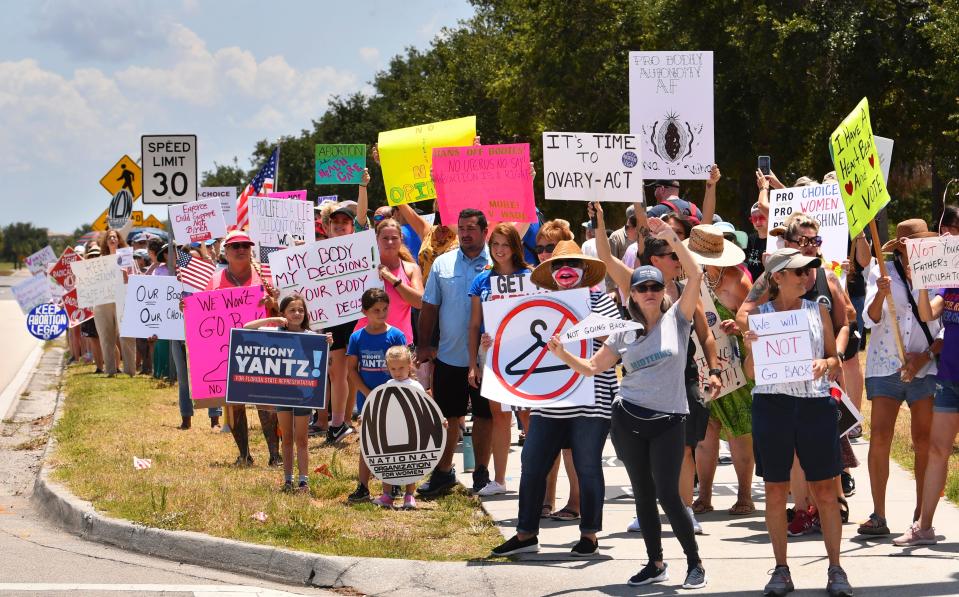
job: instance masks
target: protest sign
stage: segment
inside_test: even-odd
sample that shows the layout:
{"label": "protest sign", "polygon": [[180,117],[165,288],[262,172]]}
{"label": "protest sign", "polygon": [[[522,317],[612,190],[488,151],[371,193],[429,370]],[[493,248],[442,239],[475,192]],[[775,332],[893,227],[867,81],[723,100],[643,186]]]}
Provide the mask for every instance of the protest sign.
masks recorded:
{"label": "protest sign", "polygon": [[315,149],[315,184],[361,184],[363,171],[366,167],[366,144],[316,144]]}
{"label": "protest sign", "polygon": [[752,351],[755,381],[757,386],[788,382],[808,381],[813,379],[812,366],[813,358],[807,311],[801,309],[788,311],[749,315],[749,328],[760,336],[752,345]]}
{"label": "protest sign", "polygon": [[66,311],[58,305],[50,303],[43,303],[35,306],[28,314],[26,321],[26,325],[30,334],[41,340],[50,340],[59,337],[68,327],[68,317]]}
{"label": "protest sign", "polygon": [[837,402],[839,413],[838,428],[840,437],[849,433],[852,429],[861,424],[864,419],[863,415],[853,403],[849,397],[836,382],[831,382],[830,387],[830,394]]}
{"label": "protest sign", "polygon": [[[787,218],[794,213],[801,212],[816,220],[819,224],[819,233],[823,242],[821,251],[826,260],[841,262],[848,258],[847,246],[849,239],[845,207],[839,189],[838,183],[827,183],[817,185],[771,190],[769,196],[769,209],[768,228],[771,232],[776,226],[782,226]],[[768,234],[766,252],[771,253],[777,249],[778,238]]]}
{"label": "protest sign", "polygon": [[71,247],[67,247],[54,265],[49,274],[63,289],[64,291],[69,292],[75,288],[75,277],[70,266],[74,262],[82,260],[82,257],[75,252]]}
{"label": "protest sign", "polygon": [[642,160],[641,177],[649,179],[708,179],[714,157],[713,51],[635,51],[629,53],[629,96],[630,132],[642,140]]}
{"label": "protest sign", "polygon": [[312,243],[315,239],[314,214],[312,202],[283,198],[254,196],[249,199],[250,238],[256,243],[257,258],[262,262],[266,262],[270,253],[281,248],[293,247],[297,240]]}
{"label": "protest sign", "polygon": [[830,150],[846,211],[850,237],[855,239],[889,201],[890,198],[880,165],[878,153],[870,122],[868,102],[868,98],[863,98],[853,111],[844,119],[830,137]]}
{"label": "protest sign", "polygon": [[889,173],[894,144],[894,140],[876,135],[874,135],[874,140],[876,145],[881,171],[883,175],[883,180],[888,183],[889,177]]}
{"label": "protest sign", "polygon": [[909,264],[912,273],[911,280],[914,289],[930,289],[959,287],[959,236],[945,236],[915,239],[909,239],[905,240]]}
{"label": "protest sign", "polygon": [[220,198],[209,198],[180,204],[170,205],[168,210],[175,241],[180,244],[186,244],[226,237],[226,223],[222,213],[222,207]]}
{"label": "protest sign", "polygon": [[375,388],[366,399],[361,415],[361,427],[360,446],[362,456],[373,475],[385,483],[401,486],[416,482],[431,472],[437,464],[443,452],[447,439],[445,419],[436,402],[422,390],[406,384],[391,381]]}
{"label": "protest sign", "polygon": [[143,187],[143,204],[161,204],[180,203],[197,200],[197,135],[142,135],[141,140],[141,156]]}
{"label": "protest sign", "polygon": [[24,258],[24,261],[32,275],[45,272],[47,265],[57,262],[57,258],[51,247],[47,245],[40,250]]}
{"label": "protest sign", "polygon": [[107,256],[73,262],[71,268],[76,279],[77,303],[78,307],[87,307],[91,308],[98,305],[116,302],[115,292],[117,283],[122,284],[123,280],[123,273],[113,256]]}
{"label": "protest sign", "polygon": [[[489,301],[482,303],[484,320],[496,328],[487,328],[493,339],[493,345],[487,354],[482,383],[482,395],[491,400],[516,406],[535,407],[569,407],[593,404],[595,400],[593,380],[574,371],[547,350],[547,342],[554,334],[563,334],[590,314],[589,291],[583,288],[537,295]],[[591,356],[593,344],[585,339],[566,347],[571,353],[584,358]]]}
{"label": "protest sign", "polygon": [[546,199],[557,200],[643,202],[643,182],[639,165],[641,157],[638,141],[634,135],[594,133],[571,133],[543,132],[544,187]]}
{"label": "protest sign", "polygon": [[461,118],[389,131],[380,132],[378,138],[378,148],[388,203],[392,206],[437,198],[435,189],[431,179],[432,149],[436,147],[459,147],[472,145],[476,135],[476,116]]}
{"label": "protest sign", "polygon": [[307,201],[308,197],[308,194],[306,190],[295,190],[291,191],[280,191],[268,193],[266,196],[271,198],[284,199],[293,199],[301,201]]}
{"label": "protest sign", "polygon": [[198,200],[217,199],[220,201],[222,216],[226,227],[235,226],[237,218],[236,207],[236,187],[200,187],[198,194]]}
{"label": "protest sign", "polygon": [[335,203],[338,202],[338,195],[329,195],[327,196],[318,196],[316,201],[316,205],[319,206],[323,205],[324,203],[331,202]]}
{"label": "protest sign", "polygon": [[51,302],[53,298],[48,280],[46,274],[37,274],[11,287],[11,289],[21,309],[24,314],[29,314],[34,307],[40,304]]}
{"label": "protest sign", "polygon": [[[716,351],[722,384],[718,397],[722,397],[747,384],[747,380],[742,370],[739,346],[734,337],[726,335],[720,328],[721,321],[717,308],[704,279],[700,285],[701,299],[707,324],[715,340]],[[707,401],[711,399],[711,392],[709,386],[709,365],[697,334],[693,332],[692,337],[695,347],[694,358],[697,364],[701,393]]]}
{"label": "protest sign", "polygon": [[118,161],[104,176],[100,181],[101,186],[107,190],[107,192],[114,196],[121,190],[127,190],[131,195],[131,199],[135,200],[141,196],[142,190],[142,175],[141,168],[127,155],[123,155]]}
{"label": "protest sign", "polygon": [[93,318],[94,314],[91,308],[78,307],[77,290],[78,289],[74,288],[63,295],[62,300],[63,305],[68,317],[70,328],[74,327],[89,319]]}
{"label": "protest sign", "polygon": [[129,276],[124,297],[125,312],[120,329],[120,337],[141,338],[149,338],[155,335],[158,339],[175,340],[185,340],[183,318],[179,304],[183,288],[182,283],[174,276],[138,276]]}
{"label": "protest sign", "polygon": [[590,339],[608,336],[610,334],[632,330],[643,330],[645,325],[633,321],[607,317],[596,313],[590,313],[587,317],[573,327],[567,330],[560,338],[564,344],[579,341],[585,339]]}
{"label": "protest sign", "polygon": [[532,281],[531,273],[524,274],[490,275],[490,281],[491,291],[486,300],[496,300],[507,298],[522,296],[527,296],[533,294],[544,294],[550,291],[536,286]]}
{"label": "protest sign", "polygon": [[226,389],[226,402],[231,403],[268,405],[284,407],[324,409],[326,405],[327,369],[328,365],[328,343],[325,335],[282,331],[233,329],[230,334],[228,375]]}
{"label": "protest sign", "polygon": [[230,329],[240,328],[246,323],[266,316],[265,311],[258,303],[263,296],[263,286],[223,288],[222,289],[197,293],[184,297],[184,317],[191,395],[194,400],[225,397],[229,357]]}
{"label": "protest sign", "polygon": [[314,330],[356,320],[362,317],[361,298],[364,291],[370,288],[382,288],[383,284],[378,275],[379,259],[378,247],[374,232],[370,230],[272,252],[268,257],[275,284],[282,298],[297,293],[305,298],[311,326]]}
{"label": "protest sign", "polygon": [[117,248],[114,256],[102,256],[99,258],[113,258],[118,266],[123,270],[131,273],[136,271],[136,265],[133,258],[133,248],[129,246]]}
{"label": "protest sign", "polygon": [[433,148],[432,176],[443,221],[456,222],[461,209],[472,208],[481,210],[490,222],[537,222],[530,169],[529,144],[501,145]]}

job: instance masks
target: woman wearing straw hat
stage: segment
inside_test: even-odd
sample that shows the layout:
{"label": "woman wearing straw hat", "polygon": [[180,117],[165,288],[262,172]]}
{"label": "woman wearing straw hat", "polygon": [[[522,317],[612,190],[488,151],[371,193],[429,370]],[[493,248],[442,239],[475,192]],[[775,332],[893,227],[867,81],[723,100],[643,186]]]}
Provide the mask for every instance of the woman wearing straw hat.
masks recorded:
{"label": "woman wearing straw hat", "polygon": [[[617,390],[614,358],[606,367],[594,371],[595,404],[585,406],[535,409],[531,415],[529,429],[522,453],[522,472],[520,481],[519,510],[516,535],[491,551],[494,556],[499,556],[538,551],[538,531],[547,477],[561,449],[571,447],[580,490],[580,539],[571,552],[572,556],[585,557],[596,555],[598,548],[596,533],[602,529],[602,512],[605,490],[602,462],[602,453],[609,430],[612,399]],[[550,258],[543,261],[533,270],[532,279],[537,286],[552,290],[591,288],[604,280],[606,265],[598,259],[584,255],[575,242],[565,240],[557,242]],[[590,291],[591,312],[610,318],[618,318],[618,309],[603,291]],[[597,338],[592,344],[595,351],[603,345]]]}
{"label": "woman wearing straw hat", "polygon": [[[873,265],[869,272],[864,320],[872,335],[867,348],[865,387],[867,398],[872,404],[870,422],[870,443],[868,461],[874,511],[858,530],[860,534],[876,536],[887,535],[890,531],[885,518],[885,492],[888,479],[891,444],[898,413],[904,401],[909,406],[915,463],[917,503],[911,523],[919,518],[923,493],[923,481],[927,462],[937,370],[936,355],[941,347],[941,340],[936,340],[941,328],[939,320],[923,322],[918,315],[918,290],[912,288],[909,260],[904,240],[939,236],[928,230],[925,220],[911,219],[896,224],[896,238],[883,245],[882,251],[893,253],[893,260],[887,263],[887,276],[880,277],[878,266]],[[900,359],[895,333],[886,298],[890,297],[895,306],[900,336],[905,351],[905,363]]]}

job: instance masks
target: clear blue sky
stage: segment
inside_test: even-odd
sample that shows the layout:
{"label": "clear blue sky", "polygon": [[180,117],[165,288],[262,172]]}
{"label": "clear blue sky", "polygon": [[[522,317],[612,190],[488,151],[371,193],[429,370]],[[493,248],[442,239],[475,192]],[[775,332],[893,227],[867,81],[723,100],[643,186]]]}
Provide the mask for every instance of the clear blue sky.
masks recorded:
{"label": "clear blue sky", "polygon": [[[139,158],[139,137],[145,133],[197,133],[200,172],[238,156],[245,167],[256,140],[300,132],[322,113],[330,96],[367,90],[374,75],[407,46],[425,48],[440,30],[474,14],[467,0],[374,0],[361,3],[297,0],[268,2],[244,0],[56,0],[40,2],[0,1],[7,25],[0,45],[0,175],[4,182],[0,225],[26,220],[55,232],[67,232],[95,218],[111,200],[98,181],[123,153]],[[162,215],[164,210],[143,208],[139,202],[135,208]]]}

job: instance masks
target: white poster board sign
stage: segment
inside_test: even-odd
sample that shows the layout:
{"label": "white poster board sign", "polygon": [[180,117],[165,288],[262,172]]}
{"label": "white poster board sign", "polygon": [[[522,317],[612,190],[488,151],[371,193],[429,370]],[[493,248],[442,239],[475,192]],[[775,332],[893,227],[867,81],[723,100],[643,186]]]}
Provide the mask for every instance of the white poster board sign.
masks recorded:
{"label": "white poster board sign", "polygon": [[91,308],[98,305],[116,303],[116,285],[123,282],[123,273],[116,261],[108,256],[74,262],[70,266],[76,278],[77,302],[78,306]]}
{"label": "white poster board sign", "polygon": [[[735,338],[726,335],[720,328],[721,320],[713,299],[703,278],[701,285],[701,299],[707,323],[715,341],[719,368],[723,370],[720,376],[722,384],[718,397],[720,398],[747,384],[747,379],[742,370],[741,358]],[[703,398],[708,402],[711,398],[709,386],[709,365],[697,334],[693,333],[692,337],[695,345],[695,353],[694,358],[698,367],[699,385]]]}
{"label": "white poster board sign", "polygon": [[57,257],[52,248],[48,245],[40,250],[26,257],[24,260],[31,274],[34,275],[45,271],[47,265],[57,262]]}
{"label": "white poster board sign", "polygon": [[[481,392],[484,397],[500,403],[526,407],[567,407],[589,405],[595,402],[593,378],[583,376],[575,372],[547,350],[546,344],[552,335],[564,333],[586,318],[590,313],[589,290],[584,288],[529,296],[523,296],[483,302],[483,316],[494,343],[486,355]],[[592,342],[585,339],[565,346],[569,353],[588,359],[592,353]]]}
{"label": "white poster board sign", "polygon": [[635,135],[589,133],[543,132],[544,187],[546,199],[559,200],[638,202],[643,200],[643,182],[640,168],[641,152],[639,142]]}
{"label": "white poster board sign", "polygon": [[[849,256],[847,250],[849,235],[845,209],[838,183],[826,183],[817,185],[772,190],[769,195],[770,208],[768,222],[769,230],[782,225],[791,214],[799,212],[806,214],[819,223],[819,234],[823,242],[821,250],[826,260],[841,263]],[[766,252],[773,253],[778,247],[779,237],[768,235]]]}
{"label": "white poster board sign", "polygon": [[752,345],[752,352],[756,386],[778,383],[808,381],[813,379],[812,366],[813,358],[808,318],[805,309],[763,314],[749,315],[749,328],[760,336]]}
{"label": "white poster board sign", "polygon": [[629,53],[629,97],[630,131],[642,141],[642,177],[648,179],[708,179],[714,159],[714,147],[713,53],[708,51],[635,51]]}
{"label": "white poster board sign", "polygon": [[643,330],[645,325],[634,321],[608,317],[595,313],[590,313],[587,317],[573,327],[567,330],[560,338],[563,343],[570,343],[585,339],[590,339],[608,336],[615,333],[633,330]]}
{"label": "white poster board sign", "polygon": [[891,158],[893,152],[894,140],[876,135],[874,135],[874,139],[884,180],[888,183]]}
{"label": "white poster board sign", "polygon": [[315,241],[314,211],[312,202],[286,198],[277,198],[254,196],[249,199],[250,238],[257,244],[257,253],[259,261],[266,261],[270,253],[274,250],[296,246],[296,240],[308,243]]}
{"label": "white poster board sign", "polygon": [[959,287],[959,236],[946,236],[918,239],[906,239],[906,246],[909,264],[911,270],[913,289],[933,289]]}
{"label": "white poster board sign", "polygon": [[197,200],[197,135],[142,135],[141,140],[142,178],[143,183],[142,198],[143,204],[173,204]]}
{"label": "white poster board sign", "polygon": [[217,198],[212,198],[168,206],[168,211],[175,239],[178,244],[186,244],[226,237],[226,224],[222,212],[221,200]]}
{"label": "white poster board sign", "polygon": [[23,313],[27,315],[33,307],[45,303],[52,302],[53,298],[50,285],[46,274],[41,273],[33,276],[13,286],[11,289]]}
{"label": "white poster board sign", "polygon": [[198,200],[216,199],[220,201],[222,217],[226,226],[228,227],[236,225],[237,217],[236,207],[237,191],[235,187],[200,187],[198,193]]}
{"label": "white poster board sign", "polygon": [[[379,255],[374,231],[370,230],[275,251],[269,255],[269,262],[275,286],[280,292],[281,298],[297,293],[305,297],[311,326],[314,330],[356,320],[362,317],[361,296],[368,288],[382,288],[383,284],[378,275]],[[302,203],[311,209],[311,204],[307,202],[284,200],[290,203]]]}
{"label": "white poster board sign", "polygon": [[120,334],[122,337],[149,338],[155,335],[158,339],[177,340],[185,340],[183,317],[179,304],[183,288],[175,276],[130,276],[125,289],[125,305]]}
{"label": "white poster board sign", "polygon": [[548,293],[549,289],[544,289],[537,286],[533,283],[531,273],[523,274],[490,275],[490,295],[485,299],[488,301],[514,297]]}

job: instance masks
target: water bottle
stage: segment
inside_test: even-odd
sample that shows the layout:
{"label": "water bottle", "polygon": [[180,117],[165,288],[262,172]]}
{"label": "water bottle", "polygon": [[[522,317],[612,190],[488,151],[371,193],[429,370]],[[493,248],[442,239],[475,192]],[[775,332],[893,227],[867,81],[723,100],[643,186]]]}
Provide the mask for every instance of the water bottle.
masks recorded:
{"label": "water bottle", "polygon": [[464,472],[474,471],[475,465],[475,458],[471,433],[468,429],[464,434],[462,443],[463,461],[463,468]]}

